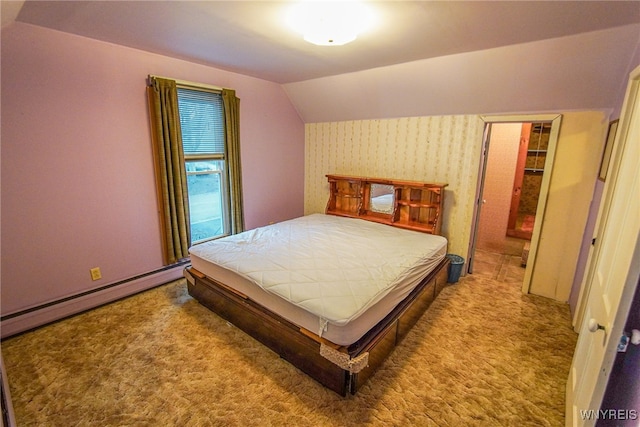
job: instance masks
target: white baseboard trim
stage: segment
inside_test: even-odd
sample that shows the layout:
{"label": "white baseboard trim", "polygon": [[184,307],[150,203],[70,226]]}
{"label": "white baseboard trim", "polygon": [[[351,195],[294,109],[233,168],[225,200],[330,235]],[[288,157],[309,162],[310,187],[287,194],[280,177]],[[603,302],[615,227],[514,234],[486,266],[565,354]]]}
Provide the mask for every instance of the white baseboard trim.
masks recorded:
{"label": "white baseboard trim", "polygon": [[47,324],[100,306],[160,285],[164,284],[182,277],[185,264],[175,265],[175,267],[139,276],[130,280],[124,280],[113,286],[109,286],[91,293],[83,293],[76,297],[66,298],[58,302],[44,305],[40,308],[29,310],[22,314],[16,316],[8,315],[0,324],[0,334],[3,339]]}

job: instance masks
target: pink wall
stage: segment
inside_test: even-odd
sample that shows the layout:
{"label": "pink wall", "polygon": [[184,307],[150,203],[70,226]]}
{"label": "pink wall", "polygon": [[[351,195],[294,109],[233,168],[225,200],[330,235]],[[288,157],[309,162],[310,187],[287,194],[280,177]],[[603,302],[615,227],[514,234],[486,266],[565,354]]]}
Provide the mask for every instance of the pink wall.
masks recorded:
{"label": "pink wall", "polygon": [[[2,166],[2,213],[2,316],[162,268],[154,177],[145,90],[146,75],[151,74],[233,88],[241,100],[241,137],[246,226],[250,228],[303,215],[304,125],[280,85],[201,65],[15,22],[2,30]],[[101,267],[103,280],[91,281],[89,271],[93,267]]]}
{"label": "pink wall", "polygon": [[518,153],[522,123],[499,123],[492,125],[483,193],[483,200],[486,201],[482,206],[479,222],[477,248],[502,253],[506,248],[506,235]]}

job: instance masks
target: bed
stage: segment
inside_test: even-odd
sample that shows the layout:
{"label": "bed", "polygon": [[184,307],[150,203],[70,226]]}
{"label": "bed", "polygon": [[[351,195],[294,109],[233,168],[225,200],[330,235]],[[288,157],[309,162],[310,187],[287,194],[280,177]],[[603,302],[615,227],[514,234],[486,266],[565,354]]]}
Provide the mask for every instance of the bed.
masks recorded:
{"label": "bed", "polygon": [[[261,342],[326,387],[342,395],[353,393],[370,377],[428,307],[447,282],[447,240],[437,234],[445,184],[435,184],[328,175],[330,196],[325,213],[308,215],[194,246],[190,250],[191,264],[185,271],[189,293],[199,302]],[[376,203],[383,196],[393,207],[377,210]],[[381,195],[377,184],[385,187],[386,194]]]}

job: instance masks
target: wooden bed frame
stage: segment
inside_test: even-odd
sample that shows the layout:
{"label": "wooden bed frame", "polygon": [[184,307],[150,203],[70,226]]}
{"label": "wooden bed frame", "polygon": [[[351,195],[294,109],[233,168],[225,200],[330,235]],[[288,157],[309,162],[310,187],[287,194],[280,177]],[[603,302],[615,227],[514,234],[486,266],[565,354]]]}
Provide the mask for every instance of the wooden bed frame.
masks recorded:
{"label": "wooden bed frame", "polygon": [[[447,257],[402,301],[381,321],[356,342],[348,346],[340,346],[320,337],[314,333],[299,327],[250,299],[245,295],[207,276],[191,267],[185,269],[189,294],[203,305],[265,345],[324,386],[345,397],[348,392],[354,394],[365,381],[375,373],[377,369],[418,320],[447,283],[449,261]],[[355,217],[387,223],[391,225],[432,233],[440,228],[438,222],[443,197],[442,190],[446,184],[431,184],[328,175],[331,195],[326,213]],[[394,186],[396,208],[392,213],[383,215],[370,211],[366,198],[373,184],[382,181],[387,185]],[[406,215],[401,218],[398,206],[407,206]],[[337,210],[335,201],[341,197],[344,203],[339,203]]]}

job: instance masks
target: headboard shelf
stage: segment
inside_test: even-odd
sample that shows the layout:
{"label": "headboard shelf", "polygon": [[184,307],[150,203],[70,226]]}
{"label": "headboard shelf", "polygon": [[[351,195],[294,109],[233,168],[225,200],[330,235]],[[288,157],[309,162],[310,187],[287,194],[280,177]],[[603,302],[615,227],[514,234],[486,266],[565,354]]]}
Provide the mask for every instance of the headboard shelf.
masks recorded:
{"label": "headboard shelf", "polygon": [[439,204],[428,204],[403,200],[400,200],[396,203],[399,205],[407,206],[411,207],[420,208],[439,208]]}
{"label": "headboard shelf", "polygon": [[444,189],[448,184],[374,178],[334,175],[327,175],[330,195],[326,210],[327,214],[358,218],[403,228],[434,234],[441,234],[441,213],[444,202]]}

